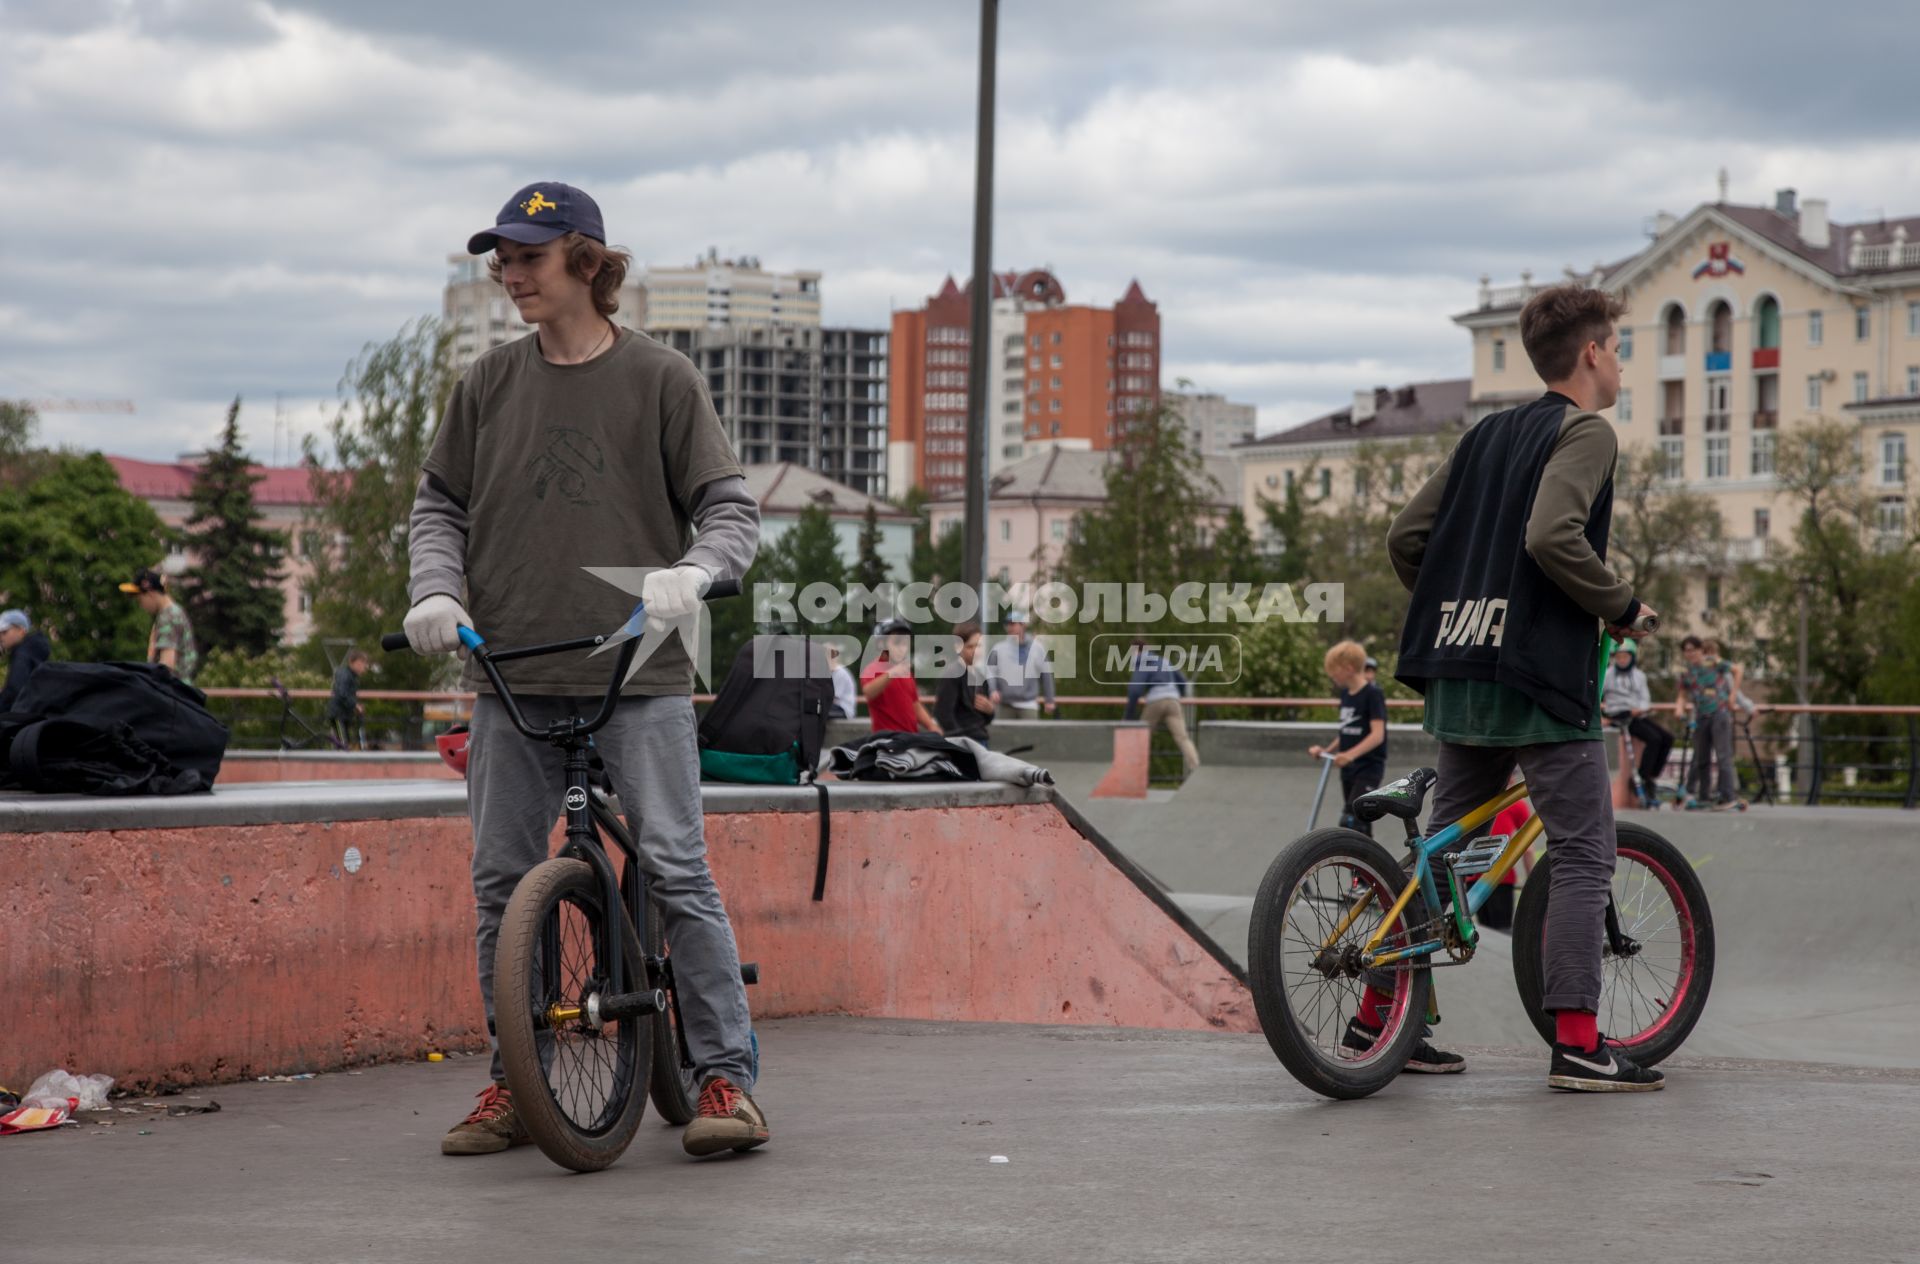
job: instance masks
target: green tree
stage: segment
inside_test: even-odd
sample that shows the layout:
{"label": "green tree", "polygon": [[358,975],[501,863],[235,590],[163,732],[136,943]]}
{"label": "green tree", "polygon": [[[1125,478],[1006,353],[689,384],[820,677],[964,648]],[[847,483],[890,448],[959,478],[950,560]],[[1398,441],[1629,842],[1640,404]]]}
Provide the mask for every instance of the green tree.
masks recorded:
{"label": "green tree", "polygon": [[0,602],[24,608],[60,647],[61,656],[80,660],[143,659],[151,621],[134,600],[117,589],[137,568],[155,565],[170,535],[147,502],[123,489],[110,463],[100,454],[50,456],[44,474],[21,487],[0,487],[0,538],[7,546],[0,554]]}
{"label": "green tree", "polygon": [[[408,522],[422,464],[456,378],[450,360],[451,332],[432,319],[411,323],[389,342],[369,345],[347,371],[342,383],[342,404],[329,425],[330,452],[309,437],[306,447],[315,501],[307,525],[335,546],[315,550],[311,591],[316,645],[324,638],[344,638],[373,649],[382,633],[400,628],[408,607]],[[382,662],[386,688],[422,688],[432,684],[436,663],[414,655],[387,655]]]}
{"label": "green tree", "polygon": [[284,623],[280,571],[287,543],[284,533],[266,528],[254,498],[254,486],[261,480],[241,446],[238,419],[241,403],[237,397],[229,408],[220,444],[208,452],[197,470],[190,495],[192,510],[186,522],[188,545],[199,561],[187,575],[182,594],[200,644],[207,649],[225,648],[249,655],[263,654],[279,642]]}
{"label": "green tree", "polygon": [[1389,443],[1366,441],[1357,445],[1347,472],[1352,481],[1350,496],[1336,489],[1323,496],[1306,521],[1309,560],[1308,579],[1345,584],[1345,626],[1337,631],[1377,650],[1397,643],[1408,605],[1408,594],[1392,568],[1385,544],[1394,518],[1442,462],[1458,436],[1452,432]]}
{"label": "green tree", "polygon": [[[1258,499],[1269,544],[1269,569],[1275,582],[1296,583],[1306,578],[1310,561],[1310,545],[1308,506],[1297,482],[1289,482],[1278,501],[1261,495]],[[1309,462],[1308,473],[1316,467],[1315,463]]]}
{"label": "green tree", "polygon": [[1901,640],[1902,595],[1914,587],[1915,540],[1911,532],[1895,536],[1876,531],[1877,497],[1867,489],[1857,425],[1819,417],[1782,433],[1776,451],[1777,493],[1795,509],[1792,552],[1744,568],[1729,613],[1729,630],[1735,637],[1763,626],[1772,631],[1773,661],[1784,666],[1797,663],[1802,608],[1805,604],[1810,700],[1849,704],[1874,701],[1869,684],[1881,663],[1900,663],[1909,649]]}
{"label": "green tree", "polygon": [[38,414],[30,405],[20,401],[0,400],[0,487],[20,487],[46,471],[51,456],[35,447],[38,425]]}
{"label": "green tree", "polygon": [[1670,625],[1685,622],[1682,606],[1687,566],[1722,570],[1724,523],[1713,497],[1689,490],[1665,475],[1665,460],[1659,452],[1632,446],[1622,452],[1616,477],[1608,560],[1617,574],[1628,580],[1637,596],[1650,603]]}
{"label": "green tree", "polygon": [[863,585],[872,590],[876,590],[890,579],[886,565],[879,552],[881,537],[876,505],[870,501],[867,506],[858,538],[856,560],[850,577],[851,582]]}

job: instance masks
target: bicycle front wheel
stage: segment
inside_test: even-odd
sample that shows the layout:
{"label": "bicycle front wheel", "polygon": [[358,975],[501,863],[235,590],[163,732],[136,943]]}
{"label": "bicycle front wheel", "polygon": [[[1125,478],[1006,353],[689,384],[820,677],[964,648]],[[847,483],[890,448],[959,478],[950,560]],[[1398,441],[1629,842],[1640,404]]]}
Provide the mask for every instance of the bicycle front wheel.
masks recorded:
{"label": "bicycle front wheel", "polygon": [[592,1024],[587,998],[612,994],[612,953],[624,952],[625,986],[632,991],[644,985],[644,968],[630,932],[618,934],[619,944],[608,944],[603,892],[591,866],[578,859],[556,858],[535,867],[517,886],[500,925],[495,966],[496,1027],[503,1065],[518,1117],[540,1149],[554,1162],[577,1171],[595,1171],[610,1165],[626,1150],[641,1120],[651,1059],[651,1018],[643,1017]]}
{"label": "bicycle front wheel", "polygon": [[[1407,876],[1385,847],[1354,831],[1335,828],[1315,831],[1291,843],[1271,864],[1252,907],[1248,962],[1250,987],[1266,1038],[1283,1064],[1304,1086],[1331,1098],[1353,1099],[1374,1093],[1398,1076],[1422,1032],[1432,976],[1423,963],[1403,962],[1371,976],[1359,967],[1359,955],[1404,887]],[[1390,997],[1381,1032],[1364,1042],[1349,1038],[1348,1027],[1360,1009],[1368,976],[1379,980]],[[1381,946],[1385,950],[1411,945],[1406,915],[1389,926]]]}
{"label": "bicycle front wheel", "polygon": [[[1653,1066],[1676,1052],[1703,1014],[1715,966],[1714,926],[1705,893],[1691,865],[1674,844],[1642,826],[1617,825],[1617,861],[1611,889],[1615,918],[1626,952],[1618,952],[1610,941],[1603,945],[1603,979],[1597,1017],[1608,1040],[1642,1066]],[[1553,855],[1550,841],[1543,862],[1535,867],[1523,887],[1515,917],[1513,963],[1517,989],[1537,1032],[1550,1043],[1555,1037],[1555,1016],[1544,1008],[1544,951]]]}

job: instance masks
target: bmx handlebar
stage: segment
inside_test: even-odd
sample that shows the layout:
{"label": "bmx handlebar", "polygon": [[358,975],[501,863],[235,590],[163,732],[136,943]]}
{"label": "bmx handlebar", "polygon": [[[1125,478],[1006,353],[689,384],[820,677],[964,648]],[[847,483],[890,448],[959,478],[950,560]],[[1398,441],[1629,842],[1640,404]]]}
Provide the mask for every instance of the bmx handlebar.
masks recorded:
{"label": "bmx handlebar", "polygon": [[[601,647],[619,633],[604,634],[552,643],[506,649],[491,649],[476,629],[463,625],[456,630],[460,640],[481,667],[517,729],[534,740],[559,740],[564,736],[583,736],[599,729],[611,718],[619,693],[640,641],[630,636],[620,646],[600,708],[591,720],[569,719],[553,732],[539,731],[527,722],[497,666],[501,662]],[[734,597],[740,594],[740,583],[734,579],[714,580],[702,600],[711,601]],[[391,652],[410,648],[405,631],[385,633],[380,639],[381,649]],[[644,603],[638,603],[625,627],[637,627],[644,618]]]}

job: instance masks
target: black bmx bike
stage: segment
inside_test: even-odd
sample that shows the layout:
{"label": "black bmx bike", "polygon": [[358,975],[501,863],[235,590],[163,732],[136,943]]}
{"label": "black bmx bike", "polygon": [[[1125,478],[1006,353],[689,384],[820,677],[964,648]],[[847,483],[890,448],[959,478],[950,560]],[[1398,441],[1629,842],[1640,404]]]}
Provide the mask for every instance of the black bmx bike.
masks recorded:
{"label": "black bmx bike", "polygon": [[[550,743],[564,752],[566,841],[554,857],[535,866],[516,885],[499,927],[495,957],[495,1025],[502,1063],[518,1117],[547,1158],[576,1171],[600,1170],[618,1160],[639,1127],[648,1095],[666,1122],[683,1125],[694,1118],[699,1085],[682,1026],[662,914],[652,898],[634,838],[595,775],[592,735],[611,719],[638,640],[619,645],[606,694],[592,718],[568,717],[540,727],[528,721],[498,669],[503,662],[599,647],[610,638],[597,636],[519,648],[491,649],[477,632],[463,626],[459,635],[486,675],[515,728],[529,740]],[[721,580],[707,593],[707,600],[738,594],[738,584]],[[407,648],[405,633],[389,633],[380,642],[389,651]],[[622,860],[617,873],[604,840],[611,839]],[[742,964],[743,982],[757,982],[757,967]]]}

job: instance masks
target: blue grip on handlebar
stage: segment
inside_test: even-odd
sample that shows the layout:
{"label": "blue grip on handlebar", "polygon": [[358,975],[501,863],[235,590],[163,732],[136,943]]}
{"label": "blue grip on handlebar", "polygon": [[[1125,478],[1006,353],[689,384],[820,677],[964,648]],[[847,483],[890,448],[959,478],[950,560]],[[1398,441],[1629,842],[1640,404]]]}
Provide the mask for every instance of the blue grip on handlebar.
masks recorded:
{"label": "blue grip on handlebar", "polygon": [[461,624],[457,629],[458,636],[462,644],[470,650],[476,650],[485,644],[484,639],[472,628]]}

